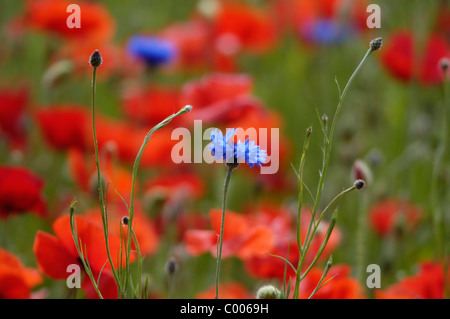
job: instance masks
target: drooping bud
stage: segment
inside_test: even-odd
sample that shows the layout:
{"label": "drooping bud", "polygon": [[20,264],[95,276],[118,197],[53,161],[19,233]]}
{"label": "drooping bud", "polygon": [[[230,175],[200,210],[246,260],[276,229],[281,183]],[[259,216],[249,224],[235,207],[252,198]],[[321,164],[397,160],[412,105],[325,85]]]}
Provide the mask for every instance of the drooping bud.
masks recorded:
{"label": "drooping bud", "polygon": [[281,292],[277,288],[272,285],[265,285],[258,290],[256,296],[257,299],[281,299]]}
{"label": "drooping bud", "polygon": [[382,39],[383,38],[379,37],[375,39],[370,42],[370,48],[373,50],[371,51],[376,51],[380,49],[382,46]]}
{"label": "drooping bud", "polygon": [[364,181],[366,185],[370,185],[373,179],[371,170],[367,164],[364,161],[360,160],[356,160],[353,165],[353,169],[351,177],[353,181],[358,180],[362,180]]}
{"label": "drooping bud", "polygon": [[99,51],[97,50],[95,50],[91,55],[89,61],[90,65],[93,67],[99,67],[102,63],[102,57]]}

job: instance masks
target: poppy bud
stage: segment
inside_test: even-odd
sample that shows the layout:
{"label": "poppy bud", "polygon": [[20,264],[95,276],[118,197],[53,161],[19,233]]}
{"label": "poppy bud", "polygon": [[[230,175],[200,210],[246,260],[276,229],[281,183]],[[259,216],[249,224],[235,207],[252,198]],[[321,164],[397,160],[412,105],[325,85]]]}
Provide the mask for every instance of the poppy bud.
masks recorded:
{"label": "poppy bud", "polygon": [[166,272],[169,276],[173,276],[178,270],[178,264],[177,260],[173,257],[171,257],[167,262],[165,267],[166,271]]}
{"label": "poppy bud", "polygon": [[99,51],[97,50],[96,50],[91,54],[89,62],[92,67],[99,67],[102,63],[102,57]]}
{"label": "poppy bud", "polygon": [[360,180],[356,180],[354,183],[354,187],[358,190],[362,190],[365,186],[365,182],[363,180],[359,179]]}
{"label": "poppy bud", "polygon": [[184,107],[184,111],[186,112],[190,112],[193,108],[192,105],[187,105]]}
{"label": "poppy bud", "polygon": [[444,57],[439,60],[439,66],[444,73],[448,71],[450,63],[450,59],[446,57]]}
{"label": "poppy bud", "polygon": [[380,37],[375,39],[370,42],[370,48],[373,50],[371,51],[376,51],[380,49],[382,46],[382,38]]}
{"label": "poppy bud", "polygon": [[353,181],[358,180],[363,180],[367,186],[369,184],[372,182],[372,174],[371,170],[368,165],[364,162],[360,160],[356,160],[354,163],[353,167],[352,178]]}
{"label": "poppy bud", "polygon": [[281,293],[277,288],[272,285],[266,285],[262,287],[257,291],[256,299],[281,299]]}

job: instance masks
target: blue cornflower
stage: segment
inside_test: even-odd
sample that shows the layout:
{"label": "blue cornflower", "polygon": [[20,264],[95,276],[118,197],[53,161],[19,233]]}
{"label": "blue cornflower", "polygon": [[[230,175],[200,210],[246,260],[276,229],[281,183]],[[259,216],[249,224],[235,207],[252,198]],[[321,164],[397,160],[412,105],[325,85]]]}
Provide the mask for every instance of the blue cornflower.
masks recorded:
{"label": "blue cornflower", "polygon": [[215,129],[211,133],[211,143],[209,144],[209,148],[211,152],[212,156],[215,160],[222,160],[226,162],[229,162],[233,160],[235,155],[235,144],[232,139],[238,129],[231,129],[227,130],[226,134],[224,137],[221,130]]}
{"label": "blue cornflower", "polygon": [[128,53],[132,56],[145,61],[147,65],[153,66],[157,66],[161,64],[167,63],[173,60],[176,54],[176,47],[172,42],[155,37],[137,35],[133,37],[128,41],[127,48]]}
{"label": "blue cornflower", "polygon": [[256,145],[254,141],[251,141],[247,138],[244,143],[238,140],[235,150],[235,157],[239,159],[243,159],[251,168],[255,165],[261,166],[261,163],[265,163],[267,154],[265,150],[260,149],[259,145]]}
{"label": "blue cornflower", "polygon": [[327,19],[320,19],[318,20],[304,24],[300,30],[301,34],[305,40],[311,42],[324,45],[339,44],[344,42],[352,36],[353,30],[350,26],[343,24],[339,22]]}
{"label": "blue cornflower", "polygon": [[248,139],[244,142],[239,141],[235,142],[233,139],[237,129],[228,129],[225,137],[220,130],[214,129],[211,133],[211,143],[209,144],[209,148],[214,159],[218,160],[222,160],[228,163],[237,164],[239,159],[244,160],[251,168],[255,165],[261,166],[262,163],[265,163],[267,154],[265,150],[261,150],[259,146],[255,144],[255,142]]}

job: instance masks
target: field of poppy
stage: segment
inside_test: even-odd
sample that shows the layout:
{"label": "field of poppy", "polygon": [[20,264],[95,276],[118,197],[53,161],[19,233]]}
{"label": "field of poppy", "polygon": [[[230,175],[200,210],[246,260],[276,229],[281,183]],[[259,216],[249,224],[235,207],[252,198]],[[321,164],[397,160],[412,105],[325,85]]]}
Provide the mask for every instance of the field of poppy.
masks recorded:
{"label": "field of poppy", "polygon": [[181,299],[386,299],[409,298],[438,299],[450,297],[450,128],[450,95],[450,5],[447,1],[329,0],[129,0],[31,0],[0,2],[0,299],[170,298]]}

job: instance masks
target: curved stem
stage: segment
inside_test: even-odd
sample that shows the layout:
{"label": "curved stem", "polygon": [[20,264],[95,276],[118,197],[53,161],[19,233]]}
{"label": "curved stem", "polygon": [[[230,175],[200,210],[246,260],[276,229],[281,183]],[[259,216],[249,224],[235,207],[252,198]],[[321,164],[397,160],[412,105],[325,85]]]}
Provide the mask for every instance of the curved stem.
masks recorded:
{"label": "curved stem", "polygon": [[126,253],[126,269],[127,277],[131,276],[130,275],[130,264],[131,242],[131,232],[133,223],[134,211],[134,204],[135,188],[138,168],[144,151],[150,139],[155,132],[170,123],[172,119],[190,111],[192,107],[188,105],[181,109],[176,113],[172,114],[155,126],[147,133],[136,157],[133,165],[132,176],[132,183],[130,196],[129,215],[129,225],[127,235],[127,244],[125,249]]}
{"label": "curved stem", "polygon": [[216,294],[215,298],[219,300],[219,281],[220,275],[221,257],[223,241],[224,225],[225,221],[226,203],[227,195],[230,181],[233,168],[229,167],[228,166],[227,174],[225,180],[223,193],[222,206],[222,216],[220,232],[219,243],[218,251],[217,256],[216,279]]}

